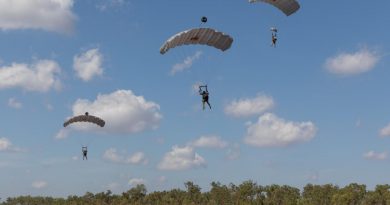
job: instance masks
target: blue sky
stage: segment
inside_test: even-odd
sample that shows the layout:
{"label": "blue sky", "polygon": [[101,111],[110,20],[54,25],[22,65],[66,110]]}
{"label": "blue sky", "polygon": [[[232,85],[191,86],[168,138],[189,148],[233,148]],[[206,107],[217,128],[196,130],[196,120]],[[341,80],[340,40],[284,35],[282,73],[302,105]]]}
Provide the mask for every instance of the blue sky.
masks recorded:
{"label": "blue sky", "polygon": [[[109,189],[118,194],[140,183],[145,183],[149,191],[182,188],[185,181],[192,180],[206,191],[212,181],[240,183],[248,178],[264,185],[275,183],[301,187],[308,183],[345,185],[354,182],[367,184],[369,188],[389,182],[390,98],[387,91],[390,73],[389,69],[390,31],[385,21],[390,18],[388,10],[390,2],[386,0],[370,1],[299,1],[301,7],[297,13],[287,17],[273,6],[263,3],[250,4],[245,1],[185,1],[81,0],[0,0],[0,153],[0,197],[31,195],[67,196],[72,194],[83,195],[86,191],[99,192]],[[174,48],[164,55],[159,54],[159,47],[171,36],[181,31],[198,27],[202,16],[207,16],[209,20],[205,27],[210,27],[230,35],[234,40],[231,48],[225,52],[206,46],[185,46]],[[106,127],[82,125],[63,129],[62,124],[69,117],[82,114],[87,111],[106,120]],[[208,83],[212,110],[202,111],[200,97],[193,87],[199,83]],[[279,39],[276,49],[270,46],[271,34],[269,28],[277,26]],[[81,155],[81,145],[89,146],[89,161],[82,161]],[[172,75],[171,71],[175,65],[184,68]]]}

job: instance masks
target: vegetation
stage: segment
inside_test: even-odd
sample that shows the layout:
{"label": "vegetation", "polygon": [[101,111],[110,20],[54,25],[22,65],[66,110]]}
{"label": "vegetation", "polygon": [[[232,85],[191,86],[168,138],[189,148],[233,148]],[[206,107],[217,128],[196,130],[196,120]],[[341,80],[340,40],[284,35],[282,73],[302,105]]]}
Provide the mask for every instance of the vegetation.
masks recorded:
{"label": "vegetation", "polygon": [[375,190],[370,191],[366,190],[366,185],[353,183],[341,188],[333,184],[318,185],[308,184],[303,188],[302,194],[298,188],[285,185],[274,185],[262,186],[252,181],[246,181],[237,186],[233,184],[223,185],[218,182],[212,182],[210,192],[201,192],[201,188],[191,181],[184,183],[186,190],[174,189],[167,191],[156,191],[148,194],[145,185],[138,185],[119,195],[112,194],[111,190],[95,194],[88,192],[81,196],[69,196],[65,198],[40,197],[24,196],[13,198],[8,198],[0,205],[107,205],[111,204],[118,205],[390,205],[390,185],[377,185]]}

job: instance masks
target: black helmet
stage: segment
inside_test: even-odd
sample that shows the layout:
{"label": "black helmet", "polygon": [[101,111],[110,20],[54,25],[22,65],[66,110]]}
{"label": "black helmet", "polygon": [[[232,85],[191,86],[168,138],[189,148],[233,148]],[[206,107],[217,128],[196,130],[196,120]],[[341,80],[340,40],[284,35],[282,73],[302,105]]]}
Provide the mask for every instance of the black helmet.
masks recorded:
{"label": "black helmet", "polygon": [[207,21],[207,17],[203,16],[201,19],[201,21],[202,23],[206,23]]}

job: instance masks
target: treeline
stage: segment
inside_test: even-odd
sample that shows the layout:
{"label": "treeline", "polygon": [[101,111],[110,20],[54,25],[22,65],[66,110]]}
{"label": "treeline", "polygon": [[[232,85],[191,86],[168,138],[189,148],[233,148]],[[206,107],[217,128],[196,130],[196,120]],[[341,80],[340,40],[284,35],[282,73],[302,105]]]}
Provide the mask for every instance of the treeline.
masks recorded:
{"label": "treeline", "polygon": [[66,198],[38,197],[26,196],[22,196],[14,198],[7,198],[5,202],[1,203],[3,205],[107,205],[111,204],[116,205],[390,205],[390,185],[377,185],[375,190],[367,190],[366,185],[362,184],[353,183],[341,188],[333,184],[318,185],[308,184],[303,188],[302,192],[297,188],[285,185],[274,185],[262,186],[252,181],[246,181],[238,185],[231,184],[225,185],[218,182],[212,182],[210,192],[201,192],[201,188],[197,185],[190,181],[185,183],[185,190],[177,189],[173,189],[169,191],[157,191],[149,193],[144,185],[138,185],[119,195],[113,194],[110,190],[95,194],[88,192],[82,196],[70,196]]}

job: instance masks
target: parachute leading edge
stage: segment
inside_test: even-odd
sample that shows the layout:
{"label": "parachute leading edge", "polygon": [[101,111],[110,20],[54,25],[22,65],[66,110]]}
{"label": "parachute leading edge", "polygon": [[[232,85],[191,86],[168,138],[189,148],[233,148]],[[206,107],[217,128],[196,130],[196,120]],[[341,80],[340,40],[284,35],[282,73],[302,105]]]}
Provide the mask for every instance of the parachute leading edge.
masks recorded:
{"label": "parachute leading edge", "polygon": [[105,121],[98,117],[90,115],[86,111],[85,115],[81,115],[73,117],[64,123],[63,126],[66,127],[70,124],[77,122],[88,122],[96,124],[101,127],[104,127],[105,123]]}
{"label": "parachute leading edge", "polygon": [[268,3],[276,7],[280,10],[286,15],[288,16],[296,12],[300,7],[299,3],[295,0],[249,0],[250,3],[259,2],[263,2]]}
{"label": "parachute leading edge", "polygon": [[160,54],[164,54],[170,49],[179,46],[183,45],[196,44],[212,46],[223,51],[224,51],[230,48],[233,41],[233,38],[226,34],[215,30],[210,28],[196,28],[181,32],[175,35],[168,39],[160,49]]}

